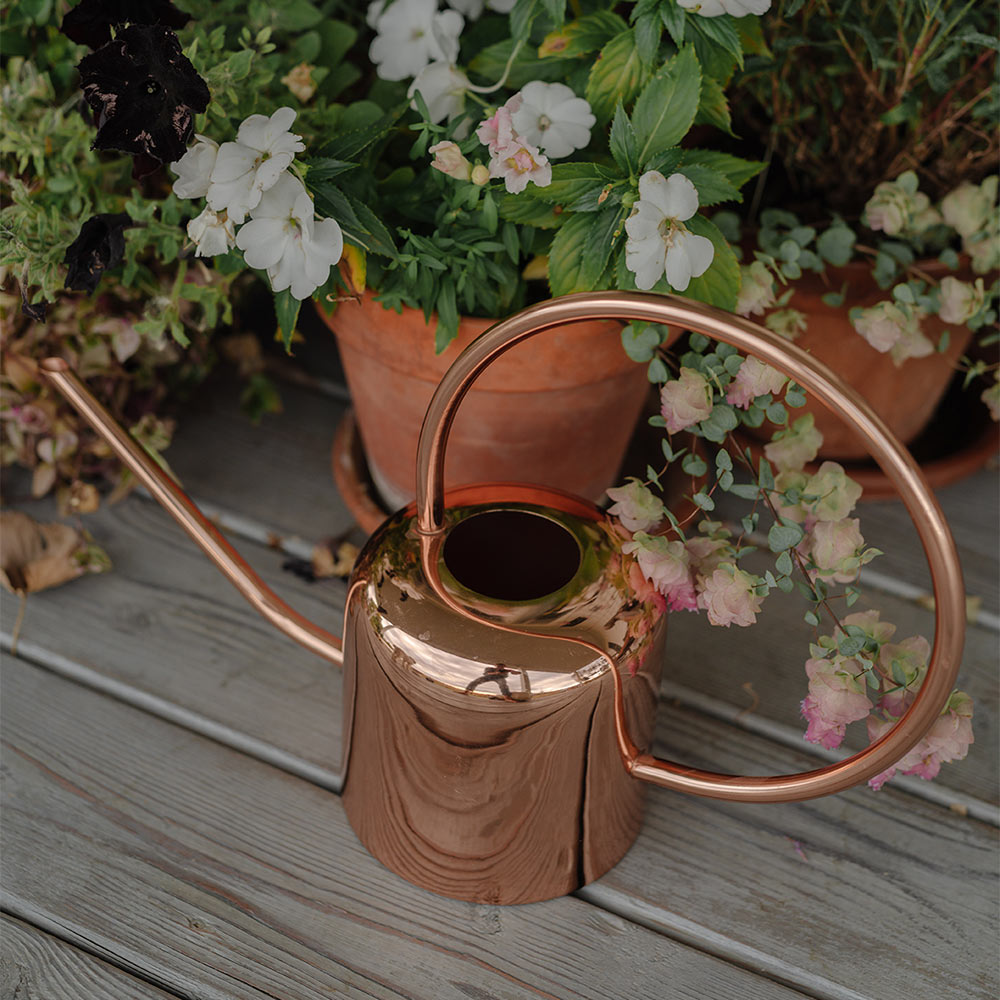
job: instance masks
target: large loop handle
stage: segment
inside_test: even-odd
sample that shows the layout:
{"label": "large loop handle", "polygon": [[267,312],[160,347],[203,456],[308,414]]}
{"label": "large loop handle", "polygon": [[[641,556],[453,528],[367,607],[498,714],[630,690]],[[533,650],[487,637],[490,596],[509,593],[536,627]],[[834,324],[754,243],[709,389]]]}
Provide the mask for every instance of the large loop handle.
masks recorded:
{"label": "large loop handle", "polygon": [[444,526],[443,481],[445,449],[458,406],[476,378],[497,358],[518,343],[545,330],[581,319],[621,319],[675,326],[719,340],[755,356],[792,379],[853,426],[895,486],[916,527],[930,567],[935,601],[935,640],[924,683],[907,713],[889,732],[866,749],[838,763],[803,773],[762,777],[743,777],[699,770],[638,753],[627,734],[618,673],[615,702],[619,746],[625,765],[634,776],[672,789],[714,798],[762,802],[793,801],[838,792],[888,769],[913,748],[940,715],[956,680],[964,642],[965,598],[961,571],[953,540],[941,510],[914,460],[860,395],[808,353],[764,327],[714,307],[674,296],[635,292],[598,292],[567,296],[530,307],[490,328],[465,349],[442,379],[428,408],[418,442],[416,480],[417,529],[423,538],[423,562],[428,581],[442,599],[454,607],[437,574],[437,562]]}

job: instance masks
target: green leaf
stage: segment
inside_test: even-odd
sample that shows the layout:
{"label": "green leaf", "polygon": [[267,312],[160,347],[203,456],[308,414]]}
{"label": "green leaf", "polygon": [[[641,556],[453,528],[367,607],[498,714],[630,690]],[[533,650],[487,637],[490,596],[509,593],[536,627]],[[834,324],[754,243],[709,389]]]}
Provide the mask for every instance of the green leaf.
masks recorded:
{"label": "green leaf", "polygon": [[715,502],[709,495],[703,492],[698,492],[691,498],[697,506],[703,510],[707,511],[711,511],[715,509]]}
{"label": "green leaf", "polygon": [[610,150],[616,162],[623,172],[631,176],[635,175],[638,171],[638,156],[636,134],[631,122],[620,101],[616,108],[609,135]]}
{"label": "green leaf", "polygon": [[698,31],[723,51],[732,56],[738,66],[743,67],[743,50],[736,24],[733,18],[728,13],[720,16],[695,18]]}
{"label": "green leaf", "polygon": [[553,204],[558,204],[569,211],[596,211],[599,206],[598,199],[612,177],[607,170],[594,163],[563,163],[552,165],[552,181],[544,187],[533,185],[516,197],[528,197]]}
{"label": "green leaf", "polygon": [[368,126],[340,133],[317,150],[316,157],[348,161],[356,160],[365,149],[387,136],[393,129],[396,123],[406,109],[404,105],[394,111],[386,114]]}
{"label": "green leaf", "polygon": [[849,227],[843,224],[835,224],[822,233],[817,240],[817,249],[821,257],[834,266],[841,267],[846,265],[852,258],[856,235]]}
{"label": "green leaf", "polygon": [[819,627],[820,621],[818,615],[813,611],[809,611],[804,614],[804,621],[809,624],[815,627]]}
{"label": "green leaf", "polygon": [[622,330],[621,337],[623,348],[630,359],[638,363],[646,363],[653,359],[661,339],[660,329],[654,325],[635,322],[627,324]]}
{"label": "green leaf", "polygon": [[647,369],[647,379],[650,383],[657,384],[661,384],[667,382],[671,376],[668,369],[663,359],[659,357],[654,357],[650,362]]}
{"label": "green leaf", "polygon": [[301,304],[300,300],[294,298],[288,288],[275,295],[275,310],[278,322],[280,336],[287,352],[291,354],[291,344]]}
{"label": "green leaf", "polygon": [[652,67],[657,60],[663,28],[662,19],[655,13],[651,12],[640,16],[634,20],[634,26],[637,50],[641,61],[647,67]]}
{"label": "green leaf", "polygon": [[454,285],[451,276],[446,276],[441,280],[436,301],[436,309],[438,316],[438,322],[435,332],[435,353],[441,353],[457,335],[459,322],[459,316],[456,301]]}
{"label": "green leaf", "polygon": [[562,295],[581,290],[579,285],[583,254],[593,220],[586,214],[573,214],[555,235],[549,253],[548,275],[550,288],[553,296]]}
{"label": "green leaf", "polygon": [[685,34],[686,15],[684,10],[677,4],[669,1],[660,4],[659,11],[662,20],[675,45],[679,48],[683,45]]}
{"label": "green leaf", "polygon": [[689,179],[696,186],[700,206],[710,206],[726,201],[743,201],[740,193],[724,175],[705,166],[682,164],[677,171]]}
{"label": "green leaf", "polygon": [[701,434],[709,440],[718,443],[722,443],[729,431],[733,430],[738,424],[738,419],[730,406],[722,404],[715,404],[709,417],[699,423],[698,428]]}
{"label": "green leaf", "polygon": [[634,30],[630,29],[612,38],[602,49],[600,55],[590,70],[585,95],[591,106],[592,112],[600,122],[607,122],[611,117],[619,101],[626,105],[630,104],[639,90],[643,76],[642,65],[636,48]]}
{"label": "green leaf", "polygon": [[630,210],[621,204],[606,206],[598,212],[596,218],[590,217],[587,239],[584,248],[578,278],[579,289],[585,291],[593,290],[599,282],[606,267],[616,241],[621,238],[622,228]]}
{"label": "green leaf", "polygon": [[542,0],[545,12],[553,23],[557,28],[563,25],[565,18],[565,10],[567,0]]}
{"label": "green leaf", "polygon": [[559,57],[575,57],[599,50],[612,38],[628,30],[628,26],[622,18],[610,11],[598,11],[568,23],[560,30],[552,33],[546,37],[539,49],[539,55],[544,58]]}
{"label": "green leaf", "polygon": [[732,311],[735,307],[741,283],[741,279],[738,260],[734,251],[717,227],[703,216],[697,214],[684,223],[693,233],[709,238],[715,248],[715,255],[709,269],[701,276],[691,280],[684,294],[688,297]]}
{"label": "green leaf", "polygon": [[694,124],[707,124],[718,128],[729,135],[733,135],[729,103],[723,85],[716,77],[704,75],[701,81],[698,110],[694,120]]}
{"label": "green leaf", "polygon": [[523,196],[526,192],[519,194],[503,194],[500,199],[499,212],[501,218],[524,225],[545,229],[559,227],[574,215],[562,211],[560,206],[552,205],[534,198]]}
{"label": "green leaf", "polygon": [[306,168],[309,185],[331,180],[332,178],[356,168],[359,164],[326,157],[315,157],[301,161]]}
{"label": "green leaf", "polygon": [[517,0],[509,14],[511,38],[515,41],[527,41],[535,18],[541,13],[542,9],[539,0]]}
{"label": "green leaf", "polygon": [[694,453],[689,453],[684,458],[682,462],[682,470],[686,473],[694,477],[699,477],[705,475],[707,471],[707,465],[703,459]]}
{"label": "green leaf", "polygon": [[272,15],[276,28],[284,31],[297,32],[312,28],[319,24],[323,20],[324,14],[307,0],[287,0],[286,3],[273,5],[275,9]]}
{"label": "green leaf", "polygon": [[798,525],[787,520],[782,523],[775,523],[771,528],[768,534],[768,541],[769,549],[775,553],[784,552],[793,548],[801,541],[804,536],[803,529]]}
{"label": "green leaf", "polygon": [[701,69],[692,46],[686,46],[657,73],[641,91],[631,117],[638,144],[638,163],[644,168],[653,155],[678,144],[690,128],[698,108],[701,82]]}
{"label": "green leaf", "polygon": [[715,463],[717,471],[731,471],[733,468],[732,460],[729,452],[724,449],[720,449],[716,454]]}
{"label": "green leaf", "polygon": [[748,484],[735,484],[729,488],[729,492],[742,499],[751,500],[756,500],[760,493],[760,489],[756,485]]}
{"label": "green leaf", "polygon": [[773,490],[775,486],[773,472],[770,463],[764,458],[760,458],[758,468],[758,483],[764,490]]}
{"label": "green leaf", "polygon": [[786,549],[780,553],[775,563],[775,566],[779,573],[785,576],[791,575],[794,568],[790,552]]}

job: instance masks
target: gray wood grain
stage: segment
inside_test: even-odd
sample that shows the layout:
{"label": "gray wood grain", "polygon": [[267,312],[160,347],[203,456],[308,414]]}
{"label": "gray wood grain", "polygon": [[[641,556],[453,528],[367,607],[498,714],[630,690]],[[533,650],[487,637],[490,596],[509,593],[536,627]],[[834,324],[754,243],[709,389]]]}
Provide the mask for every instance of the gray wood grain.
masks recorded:
{"label": "gray wood grain", "polygon": [[[817,997],[840,997],[840,988],[882,997],[992,1000],[1000,986],[997,879],[1000,868],[996,830],[887,788],[878,794],[861,789],[805,803],[757,806],[707,801],[656,791],[641,837],[624,861],[580,895],[684,940],[717,941],[718,953],[779,976],[771,961],[803,970],[801,984]],[[807,759],[746,733],[728,732],[693,712],[663,705],[657,753],[691,765],[744,773],[765,774],[811,766]]]}
{"label": "gray wood grain", "polygon": [[7,1000],[139,1000],[170,1000],[175,994],[165,992],[30,925],[6,916],[0,916],[0,995]]}
{"label": "gray wood grain", "polygon": [[301,780],[8,656],[4,665],[4,787],[7,803],[3,865],[4,906],[17,915],[37,914],[69,941],[86,940],[90,949],[188,995],[204,998],[325,1000],[332,996],[454,1000],[544,997],[660,997],[667,986],[676,998],[792,997],[792,991],[573,898],[503,909],[456,902],[416,889],[385,870],[362,849],[348,828],[338,797]]}
{"label": "gray wood grain", "polygon": [[[89,680],[127,699],[159,699],[156,707],[143,700],[144,706],[215,737],[212,726],[223,728],[220,738],[279,764],[282,753],[291,759],[280,765],[330,786],[340,763],[340,677],[337,671],[293,645],[256,615],[156,505],[134,498],[87,518],[89,529],[111,555],[115,571],[30,597],[22,630],[22,650],[31,658],[78,677],[77,666],[93,673]],[[798,707],[807,690],[804,669],[811,629],[802,622],[802,602],[775,593],[754,630],[711,628],[700,614],[678,613],[671,617],[665,680],[718,703],[748,712],[737,720],[748,725],[767,719],[799,733],[804,730]],[[966,761],[945,767],[936,784],[991,803],[997,802],[997,707],[996,634],[981,628],[969,628],[961,682],[977,701],[976,741]],[[272,549],[238,539],[240,549],[274,589],[303,614],[339,633],[345,585],[334,579],[310,584],[280,569],[286,558]],[[908,602],[873,593],[871,602],[900,627],[899,636],[930,632],[932,615]],[[0,602],[0,620],[9,634],[17,612],[15,601]],[[44,505],[27,505],[40,518],[53,513]]]}

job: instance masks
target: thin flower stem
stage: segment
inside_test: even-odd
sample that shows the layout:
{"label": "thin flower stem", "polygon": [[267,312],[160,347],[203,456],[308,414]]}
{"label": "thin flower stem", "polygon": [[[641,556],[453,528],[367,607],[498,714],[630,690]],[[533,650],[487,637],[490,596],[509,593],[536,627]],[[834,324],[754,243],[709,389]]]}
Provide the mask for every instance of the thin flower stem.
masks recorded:
{"label": "thin flower stem", "polygon": [[[809,575],[803,558],[796,548],[790,550],[791,557],[799,571],[807,582],[814,595],[818,594]],[[777,524],[781,518],[768,493],[758,482],[759,494]],[[829,603],[826,597],[820,598],[816,597],[816,604],[823,607],[834,622],[835,626],[842,629],[841,621]],[[735,440],[730,433],[729,437],[732,445],[740,461],[751,474],[755,476],[755,471]]]}
{"label": "thin flower stem", "polygon": [[517,56],[524,43],[524,40],[519,40],[514,46],[508,59],[501,77],[496,83],[488,87],[480,87],[469,83],[465,90],[481,94],[491,94],[505,85]]}

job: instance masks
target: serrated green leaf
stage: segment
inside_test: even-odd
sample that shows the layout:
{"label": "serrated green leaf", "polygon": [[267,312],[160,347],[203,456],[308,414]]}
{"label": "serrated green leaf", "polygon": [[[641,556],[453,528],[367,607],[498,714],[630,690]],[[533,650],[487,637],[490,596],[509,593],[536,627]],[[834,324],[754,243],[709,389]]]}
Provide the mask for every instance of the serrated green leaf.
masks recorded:
{"label": "serrated green leaf", "polygon": [[567,294],[581,290],[579,284],[583,253],[593,220],[588,214],[572,214],[566,223],[559,229],[554,238],[549,253],[548,273],[550,289],[554,296]]}
{"label": "serrated green leaf", "polygon": [[621,238],[624,222],[630,210],[622,205],[604,206],[595,216],[590,216],[590,220],[578,277],[579,290],[588,291],[596,287],[604,271],[615,244]]}
{"label": "serrated green leaf", "polygon": [[626,31],[628,27],[622,18],[610,11],[598,11],[565,24],[562,28],[547,35],[539,48],[539,54],[542,58],[563,57],[576,57],[600,50],[610,39]]}
{"label": "serrated green leaf", "polygon": [[657,60],[664,25],[657,13],[651,12],[642,15],[635,19],[634,26],[637,50],[641,61],[647,67],[652,67]]}
{"label": "serrated green leaf", "polygon": [[683,45],[685,34],[686,17],[685,12],[678,4],[670,2],[660,3],[659,12],[664,25],[678,49]]}
{"label": "serrated green leaf", "polygon": [[368,147],[386,137],[392,130],[398,120],[406,109],[406,105],[384,115],[368,126],[343,132],[327,142],[316,151],[316,157],[345,161],[356,161]]}
{"label": "serrated green leaf", "polygon": [[723,85],[715,76],[703,75],[701,82],[698,109],[694,120],[694,124],[706,124],[714,126],[729,135],[733,135],[729,103]]}
{"label": "serrated green leaf", "polygon": [[631,116],[637,139],[639,165],[644,168],[654,155],[678,144],[687,133],[698,109],[701,83],[701,69],[692,46],[686,46],[643,87]]}
{"label": "serrated green leaf", "polygon": [[639,165],[636,134],[631,122],[620,101],[616,108],[609,135],[609,142],[610,150],[616,162],[623,172],[631,176],[637,174]]}
{"label": "serrated green leaf", "polygon": [[643,78],[643,68],[636,49],[634,31],[630,29],[612,38],[601,50],[600,55],[590,70],[585,95],[591,106],[592,111],[600,123],[607,122],[611,117],[619,101],[628,106],[639,91]]}
{"label": "serrated green leaf", "polygon": [[726,201],[742,201],[742,196],[726,177],[709,167],[697,165],[692,165],[682,162],[677,171],[687,177],[695,186],[698,192],[699,206],[706,207]]}

